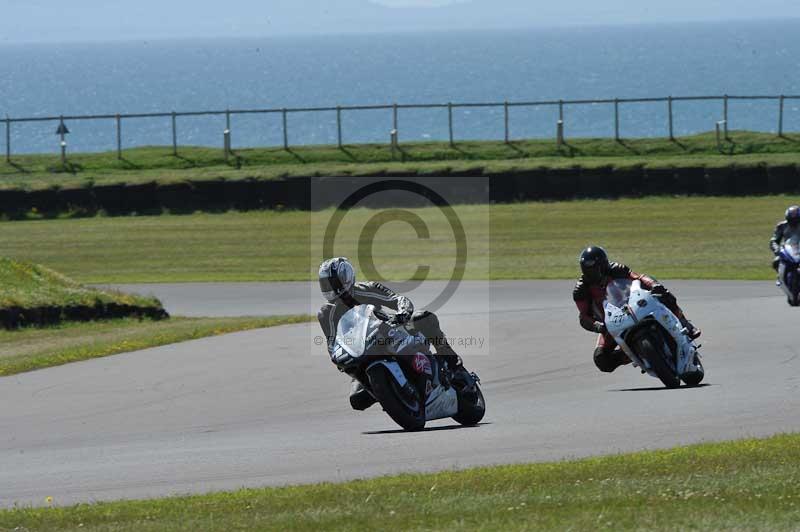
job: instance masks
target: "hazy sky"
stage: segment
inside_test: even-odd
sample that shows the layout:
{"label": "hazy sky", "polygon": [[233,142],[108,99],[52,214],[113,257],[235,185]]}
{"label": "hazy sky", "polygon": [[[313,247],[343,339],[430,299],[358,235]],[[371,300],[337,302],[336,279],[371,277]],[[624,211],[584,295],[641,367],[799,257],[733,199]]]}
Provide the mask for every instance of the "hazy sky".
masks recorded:
{"label": "hazy sky", "polygon": [[322,34],[456,29],[461,30],[578,25],[597,25],[672,22],[800,18],[800,0],[620,0],[442,0],[79,0],[0,0],[0,43],[36,42],[124,40],[211,37],[260,37],[297,34]]}
{"label": "hazy sky", "polygon": [[375,3],[391,7],[405,8],[410,7],[434,7],[443,6],[456,3],[463,0],[373,0]]}

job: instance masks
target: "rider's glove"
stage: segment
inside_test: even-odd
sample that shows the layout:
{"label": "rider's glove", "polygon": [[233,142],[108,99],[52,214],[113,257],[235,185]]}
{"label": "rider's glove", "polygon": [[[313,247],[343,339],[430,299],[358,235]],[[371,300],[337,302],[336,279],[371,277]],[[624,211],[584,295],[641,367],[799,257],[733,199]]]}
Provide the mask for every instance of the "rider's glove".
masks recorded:
{"label": "rider's glove", "polygon": [[600,334],[607,334],[607,329],[604,323],[597,320],[594,324],[595,333],[596,332]]}
{"label": "rider's glove", "polygon": [[391,322],[392,325],[403,325],[407,323],[411,320],[412,316],[411,312],[399,312],[392,317]]}
{"label": "rider's glove", "polygon": [[664,285],[660,284],[654,284],[651,290],[651,293],[655,296],[664,296],[668,294],[669,292]]}

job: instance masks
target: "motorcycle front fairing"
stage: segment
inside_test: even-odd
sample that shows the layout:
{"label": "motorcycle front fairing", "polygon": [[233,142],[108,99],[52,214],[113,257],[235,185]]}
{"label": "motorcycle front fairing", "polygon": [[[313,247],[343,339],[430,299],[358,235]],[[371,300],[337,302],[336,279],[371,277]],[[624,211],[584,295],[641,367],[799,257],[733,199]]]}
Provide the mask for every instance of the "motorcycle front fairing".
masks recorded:
{"label": "motorcycle front fairing", "polygon": [[[412,334],[403,326],[390,327],[376,317],[374,305],[359,305],[347,311],[339,321],[332,360],[352,376],[368,386],[364,378],[365,371],[375,365],[382,365],[387,368],[393,377],[402,388],[409,384],[418,388],[422,396],[426,398],[426,419],[430,420],[451,417],[458,412],[457,393],[453,387],[444,388],[441,381],[438,362],[431,354],[424,337],[420,334]],[[425,384],[417,386],[421,379]]]}
{"label": "motorcycle front fairing", "polygon": [[605,321],[607,330],[636,366],[643,368],[652,376],[657,377],[648,365],[644,363],[630,347],[626,341],[627,335],[641,324],[656,323],[673,338],[678,349],[676,373],[680,376],[697,369],[694,362],[697,350],[678,318],[651,293],[643,288],[640,281],[614,280],[607,289],[607,298],[604,303]]}
{"label": "motorcycle front fairing", "polygon": [[337,328],[333,349],[332,360],[340,367],[349,367],[365,356],[369,350],[374,344],[379,332],[379,328],[382,322],[374,315],[375,307],[371,305],[359,305],[348,310],[340,319]]}
{"label": "motorcycle front fairing", "polygon": [[604,318],[606,329],[624,352],[628,355],[635,367],[641,367],[654,376],[650,370],[626,342],[625,338],[628,332],[638,324],[637,318],[628,308],[628,302],[630,294],[631,284],[618,281],[612,281],[607,289],[607,296],[604,302]]}

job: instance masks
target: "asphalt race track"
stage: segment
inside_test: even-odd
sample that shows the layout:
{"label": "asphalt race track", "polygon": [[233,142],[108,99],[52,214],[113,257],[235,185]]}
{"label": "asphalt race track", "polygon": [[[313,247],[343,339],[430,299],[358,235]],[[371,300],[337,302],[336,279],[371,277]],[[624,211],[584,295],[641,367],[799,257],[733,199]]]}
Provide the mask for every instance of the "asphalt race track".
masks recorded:
{"label": "asphalt race track", "polygon": [[[342,480],[410,471],[429,471],[478,465],[563,459],[800,430],[800,353],[797,340],[800,309],[792,309],[771,282],[669,282],[689,316],[702,328],[708,386],[694,389],[664,390],[657,381],[627,366],[610,375],[597,372],[590,358],[596,338],[578,327],[569,282],[532,281],[485,283],[466,283],[440,313],[445,331],[451,336],[468,338],[489,329],[486,348],[467,357],[467,365],[481,375],[488,407],[485,425],[460,429],[448,420],[432,422],[424,433],[402,433],[377,406],[364,413],[351,412],[347,400],[349,381],[336,371],[312,338],[318,334],[316,323],[240,333],[49,369],[0,379],[0,506],[42,504],[49,495],[58,504],[125,498],[139,498],[257,486]],[[296,283],[269,285],[184,285],[139,287],[162,297],[171,313],[187,315],[288,314],[310,312],[312,285]]]}

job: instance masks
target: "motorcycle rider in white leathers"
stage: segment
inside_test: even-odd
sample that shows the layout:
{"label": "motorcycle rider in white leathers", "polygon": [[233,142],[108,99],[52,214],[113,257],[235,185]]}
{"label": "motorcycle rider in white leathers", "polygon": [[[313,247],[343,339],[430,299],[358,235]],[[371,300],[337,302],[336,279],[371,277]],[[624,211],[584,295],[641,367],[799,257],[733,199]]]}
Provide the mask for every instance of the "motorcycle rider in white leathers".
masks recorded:
{"label": "motorcycle rider in white leathers", "polygon": [[[393,324],[404,325],[409,329],[420,332],[434,349],[438,357],[447,363],[454,373],[454,378],[469,377],[461,362],[460,357],[455,353],[441,329],[436,315],[428,311],[415,312],[413,304],[409,298],[397,294],[388,288],[377,282],[367,282],[357,283],[354,268],[347,258],[339,257],[324,261],[319,268],[319,280],[321,292],[327,301],[320,309],[317,315],[321,327],[326,337],[329,355],[333,356],[333,346],[339,321],[346,312],[357,305],[373,305],[377,308],[385,307],[395,311],[391,319]],[[357,380],[353,380],[350,401],[354,410],[364,410],[375,404],[375,399]]]}

